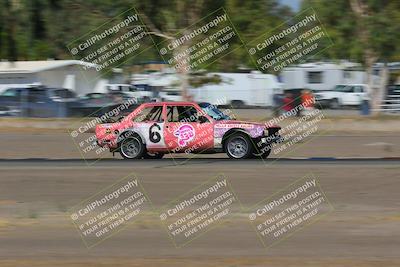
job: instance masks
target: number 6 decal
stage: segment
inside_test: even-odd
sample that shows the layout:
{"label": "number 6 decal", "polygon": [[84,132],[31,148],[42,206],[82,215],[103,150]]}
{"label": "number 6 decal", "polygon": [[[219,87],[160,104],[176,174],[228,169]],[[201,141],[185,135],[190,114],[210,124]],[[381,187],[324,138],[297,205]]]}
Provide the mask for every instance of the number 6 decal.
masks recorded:
{"label": "number 6 decal", "polygon": [[160,133],[161,129],[160,125],[156,124],[153,124],[149,129],[149,138],[152,143],[156,143],[160,142],[161,138],[161,134]]}

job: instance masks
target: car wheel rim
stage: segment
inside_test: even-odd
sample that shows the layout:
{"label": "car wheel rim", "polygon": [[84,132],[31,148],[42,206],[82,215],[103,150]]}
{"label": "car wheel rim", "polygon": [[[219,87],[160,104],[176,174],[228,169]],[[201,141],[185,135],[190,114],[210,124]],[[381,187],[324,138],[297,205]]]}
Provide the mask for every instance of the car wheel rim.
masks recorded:
{"label": "car wheel rim", "polygon": [[130,139],[125,139],[122,143],[121,148],[121,152],[128,158],[132,158],[137,157],[140,152],[140,141],[136,138],[128,138]]}
{"label": "car wheel rim", "polygon": [[245,139],[241,137],[237,137],[230,141],[228,145],[228,150],[230,154],[231,155],[235,158],[240,158],[244,157],[247,153],[248,149],[248,145]]}

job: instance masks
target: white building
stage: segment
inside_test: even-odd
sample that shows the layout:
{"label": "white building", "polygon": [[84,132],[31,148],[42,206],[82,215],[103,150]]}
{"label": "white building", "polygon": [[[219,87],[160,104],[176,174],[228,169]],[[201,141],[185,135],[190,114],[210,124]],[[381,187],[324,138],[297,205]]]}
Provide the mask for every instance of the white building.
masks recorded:
{"label": "white building", "polygon": [[162,90],[179,90],[180,80],[178,76],[175,71],[170,68],[166,68],[160,72],[154,72],[146,74],[133,74],[131,78],[131,83],[138,87],[142,87],[145,85],[151,87],[155,90],[161,91]]}
{"label": "white building", "polygon": [[8,88],[34,84],[47,86],[48,87],[71,89],[80,95],[96,91],[103,91],[103,87],[109,83],[108,80],[98,78],[101,74],[94,69],[96,68],[83,68],[84,64],[82,61],[74,60],[48,60],[44,61],[20,61],[10,62],[6,61],[0,62],[0,92]]}
{"label": "white building", "polygon": [[315,90],[331,90],[335,86],[339,84],[366,84],[366,72],[361,70],[361,65],[357,63],[343,62],[338,64],[321,62],[323,63],[307,63],[284,68],[281,74],[283,83],[285,89],[304,88]]}

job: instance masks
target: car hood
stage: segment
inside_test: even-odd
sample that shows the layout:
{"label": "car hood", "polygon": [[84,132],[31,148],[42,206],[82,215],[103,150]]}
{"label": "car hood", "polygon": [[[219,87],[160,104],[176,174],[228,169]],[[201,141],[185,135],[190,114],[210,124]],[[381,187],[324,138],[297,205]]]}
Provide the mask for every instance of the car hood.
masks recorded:
{"label": "car hood", "polygon": [[315,94],[317,97],[320,96],[325,97],[334,96],[340,94],[340,92],[329,90],[330,91],[326,90],[328,91],[320,91]]}
{"label": "car hood", "polygon": [[280,128],[279,126],[274,124],[270,124],[267,122],[251,122],[247,121],[231,120],[222,120],[224,121],[219,121],[216,123],[216,127],[238,128],[252,128],[259,127],[276,128]]}

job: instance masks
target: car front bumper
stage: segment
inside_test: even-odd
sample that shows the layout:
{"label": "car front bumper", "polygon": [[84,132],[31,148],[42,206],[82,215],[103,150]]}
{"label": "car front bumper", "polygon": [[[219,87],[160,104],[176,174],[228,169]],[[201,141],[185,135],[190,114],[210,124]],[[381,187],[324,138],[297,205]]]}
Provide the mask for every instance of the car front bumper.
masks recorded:
{"label": "car front bumper", "polygon": [[281,135],[278,135],[274,136],[262,137],[260,141],[264,144],[268,144],[267,145],[274,143],[280,143],[284,141],[284,137],[280,136]]}

